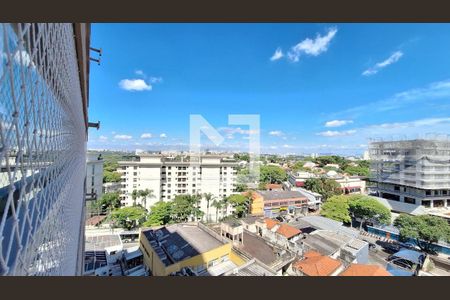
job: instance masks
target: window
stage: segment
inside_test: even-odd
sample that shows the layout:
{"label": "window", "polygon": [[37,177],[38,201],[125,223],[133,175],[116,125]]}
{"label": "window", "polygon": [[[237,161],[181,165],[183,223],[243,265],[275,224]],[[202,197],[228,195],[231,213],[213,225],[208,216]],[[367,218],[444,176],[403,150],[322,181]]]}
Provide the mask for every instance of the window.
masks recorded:
{"label": "window", "polygon": [[137,176],[137,172],[135,172],[134,171],[133,176]]}
{"label": "window", "polygon": [[413,198],[408,197],[404,197],[404,201],[405,203],[416,204],[416,200]]}

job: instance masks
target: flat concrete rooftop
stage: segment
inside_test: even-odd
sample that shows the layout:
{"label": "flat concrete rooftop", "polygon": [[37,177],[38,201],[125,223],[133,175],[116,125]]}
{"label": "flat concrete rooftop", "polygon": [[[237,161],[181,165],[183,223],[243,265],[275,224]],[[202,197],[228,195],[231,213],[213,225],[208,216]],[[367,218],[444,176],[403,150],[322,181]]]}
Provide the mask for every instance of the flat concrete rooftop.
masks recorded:
{"label": "flat concrete rooftop", "polygon": [[[164,263],[167,265],[190,258],[209,251],[224,245],[222,242],[206,231],[195,224],[174,224],[164,227],[146,230],[142,232],[152,246],[156,251]],[[159,247],[158,242],[162,245]]]}
{"label": "flat concrete rooftop", "polygon": [[112,234],[108,235],[88,236],[86,236],[85,241],[85,251],[97,251],[104,250],[109,247],[122,245],[122,242],[119,235],[117,234]]}

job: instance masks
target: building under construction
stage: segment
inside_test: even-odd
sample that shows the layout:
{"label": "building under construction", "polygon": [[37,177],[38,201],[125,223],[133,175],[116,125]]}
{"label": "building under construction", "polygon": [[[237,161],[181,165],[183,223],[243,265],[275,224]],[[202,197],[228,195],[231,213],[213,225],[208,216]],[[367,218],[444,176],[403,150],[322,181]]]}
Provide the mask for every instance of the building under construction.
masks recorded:
{"label": "building under construction", "polygon": [[417,139],[415,140],[371,142],[369,146],[371,165],[371,182],[373,183],[372,190],[380,197],[391,200],[430,207],[450,207],[450,140],[433,140]]}

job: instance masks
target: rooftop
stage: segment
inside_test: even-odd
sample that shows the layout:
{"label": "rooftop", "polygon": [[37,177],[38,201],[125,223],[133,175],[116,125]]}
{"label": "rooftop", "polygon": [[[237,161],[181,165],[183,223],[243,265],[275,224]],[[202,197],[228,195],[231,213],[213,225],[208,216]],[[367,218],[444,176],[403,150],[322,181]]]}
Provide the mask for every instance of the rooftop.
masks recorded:
{"label": "rooftop", "polygon": [[277,191],[271,190],[273,191],[258,191],[256,192],[262,196],[264,200],[269,200],[284,199],[288,199],[293,198],[291,199],[302,198],[306,198],[300,192],[296,191]]}
{"label": "rooftop", "polygon": [[317,252],[313,251],[309,251],[304,254],[304,259],[298,261],[293,264],[293,268],[296,269],[309,276],[330,276],[334,272],[341,266],[341,262],[335,259],[331,258],[327,256],[324,256]]}
{"label": "rooftop", "polygon": [[232,270],[232,271],[225,274],[227,276],[274,276],[277,274],[267,266],[261,262],[255,259],[252,259],[243,265],[239,267]]}
{"label": "rooftop", "polygon": [[313,227],[317,229],[324,230],[326,230],[336,232],[340,232],[353,237],[358,237],[359,235],[359,231],[355,229],[348,227],[344,226],[342,222],[340,222],[321,216],[306,216],[299,219],[304,222],[308,223]]}
{"label": "rooftop", "polygon": [[388,271],[377,265],[352,264],[351,264],[346,270],[339,275],[340,276],[392,276],[392,274],[388,272]]}
{"label": "rooftop", "polygon": [[277,233],[278,233],[289,239],[297,235],[301,234],[301,231],[298,229],[289,225],[285,224],[280,224],[279,229],[278,227]]}
{"label": "rooftop", "polygon": [[109,247],[116,246],[121,246],[123,245],[119,235],[117,234],[111,234],[107,235],[87,236],[86,235],[85,242],[85,251],[95,251],[104,250]]}
{"label": "rooftop", "polygon": [[158,228],[146,230],[142,232],[161,259],[166,265],[170,265],[174,263],[209,251],[223,245],[222,242],[195,224],[176,224]]}

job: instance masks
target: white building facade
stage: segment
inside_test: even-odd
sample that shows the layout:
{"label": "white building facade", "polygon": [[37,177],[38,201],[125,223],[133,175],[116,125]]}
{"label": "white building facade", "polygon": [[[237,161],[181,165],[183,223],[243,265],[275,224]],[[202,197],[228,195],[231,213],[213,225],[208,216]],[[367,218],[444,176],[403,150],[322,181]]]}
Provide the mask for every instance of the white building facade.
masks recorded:
{"label": "white building facade", "polygon": [[[176,195],[187,194],[201,194],[210,193],[218,200],[236,193],[235,189],[238,163],[234,159],[221,155],[203,155],[198,162],[191,162],[189,156],[179,156],[175,157],[158,154],[141,154],[137,159],[130,161],[120,161],[118,171],[122,176],[121,201],[123,206],[129,206],[133,205],[135,201],[132,197],[133,190],[144,190],[148,189],[152,191],[152,196],[147,197],[143,204],[143,199],[136,199],[136,204],[140,204],[144,206],[148,209],[158,201],[169,201],[174,199]],[[206,201],[202,201],[201,208],[206,213]],[[215,209],[211,207],[212,201],[210,207],[211,214]]]}
{"label": "white building facade", "polygon": [[103,165],[104,161],[100,154],[92,153],[87,153],[86,158],[87,158],[86,163],[86,200],[97,200],[101,198],[103,194]]}

